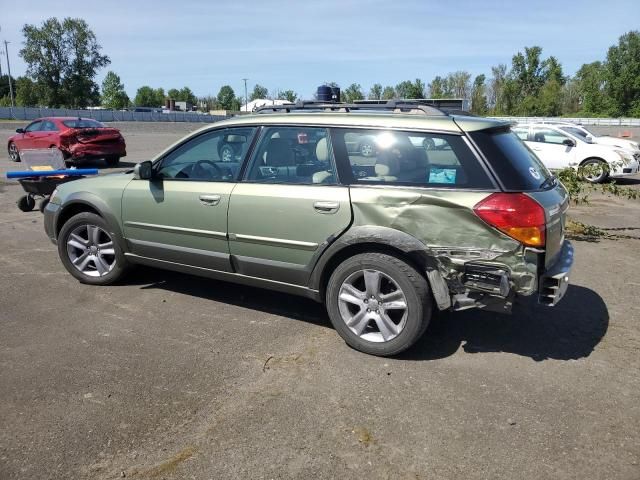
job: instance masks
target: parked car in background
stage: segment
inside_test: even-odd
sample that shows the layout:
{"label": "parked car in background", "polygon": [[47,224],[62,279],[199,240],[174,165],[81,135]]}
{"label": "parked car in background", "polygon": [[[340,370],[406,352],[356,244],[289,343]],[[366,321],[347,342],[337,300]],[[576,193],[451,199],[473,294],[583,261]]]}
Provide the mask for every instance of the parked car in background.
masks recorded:
{"label": "parked car in background", "polygon": [[27,149],[36,149],[57,148],[61,150],[66,163],[76,163],[90,159],[104,159],[108,166],[116,166],[119,162],[120,158],[126,156],[126,142],[118,129],[106,126],[94,119],[75,117],[47,117],[34,120],[24,128],[18,128],[15,135],[9,138],[7,146],[10,159],[15,162],[20,161],[20,151]]}
{"label": "parked car in background", "polygon": [[541,123],[554,125],[558,127],[562,130],[583,138],[588,142],[597,144],[608,145],[640,152],[640,142],[629,139],[605,135],[599,135],[594,133],[582,125],[569,122],[559,122],[543,122]]}
{"label": "parked car in background", "polygon": [[572,133],[558,124],[540,123],[536,124],[519,124],[512,129],[538,157],[547,168],[554,170],[558,170],[569,167],[593,167],[584,169],[584,178],[588,181],[594,183],[602,183],[611,177],[616,178],[640,173],[640,153],[629,149],[606,145],[590,143],[583,136]]}
{"label": "parked car in background", "polygon": [[[509,123],[488,119],[449,115],[435,108],[412,104],[350,105],[340,113],[312,102],[295,107],[275,108],[205,126],[129,172],[73,181],[58,187],[45,210],[45,229],[68,272],[84,284],[104,285],[119,281],[131,264],[143,264],[306,296],[324,303],[335,329],[352,347],[374,355],[394,355],[413,345],[425,331],[434,310],[464,310],[472,308],[508,313],[517,296],[537,296],[542,304],[553,306],[561,300],[567,289],[573,257],[571,244],[565,238],[565,216],[569,198],[565,189],[511,131]],[[232,144],[236,145],[230,162],[217,147]],[[365,158],[360,147],[368,142],[376,147]]]}

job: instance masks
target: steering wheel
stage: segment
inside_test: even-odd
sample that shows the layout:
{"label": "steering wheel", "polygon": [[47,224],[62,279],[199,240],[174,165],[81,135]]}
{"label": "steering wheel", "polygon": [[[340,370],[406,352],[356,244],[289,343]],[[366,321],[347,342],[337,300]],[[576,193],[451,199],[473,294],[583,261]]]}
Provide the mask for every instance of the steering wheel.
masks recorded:
{"label": "steering wheel", "polygon": [[[218,178],[222,179],[224,177],[224,173],[222,169],[212,161],[208,160],[199,160],[193,165],[192,172],[192,178],[206,178],[207,176],[212,179],[214,178]],[[212,175],[211,169],[202,167],[206,164],[211,166],[216,170],[215,175]]]}

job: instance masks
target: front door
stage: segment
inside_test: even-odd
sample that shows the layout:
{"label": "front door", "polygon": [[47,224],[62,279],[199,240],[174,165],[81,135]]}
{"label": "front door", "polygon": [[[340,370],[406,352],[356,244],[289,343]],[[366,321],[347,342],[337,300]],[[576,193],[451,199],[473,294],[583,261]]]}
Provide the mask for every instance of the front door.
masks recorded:
{"label": "front door", "polygon": [[41,141],[41,137],[47,133],[45,132],[41,132],[41,130],[43,123],[41,120],[36,120],[27,126],[24,130],[24,132],[21,137],[17,138],[15,143],[19,150],[42,148]]}
{"label": "front door", "polygon": [[348,227],[351,221],[351,212],[348,187],[339,185],[327,129],[312,127],[269,127],[264,129],[243,179],[232,192],[229,208],[229,238],[230,250],[240,274],[299,285],[305,285],[318,256],[331,241]]}
{"label": "front door", "polygon": [[[241,163],[249,147],[255,128],[249,127],[209,131],[188,140],[154,164],[154,176],[152,180],[134,180],[129,183],[123,195],[123,214],[124,233],[131,253],[147,258],[221,271],[231,271],[227,235],[227,213],[230,195],[235,186]],[[228,145],[238,154],[223,161],[221,154]]]}
{"label": "front door", "polygon": [[532,141],[526,142],[529,146],[548,169],[561,169],[571,166],[575,161],[575,146],[567,145],[563,143],[567,140],[573,140],[570,137],[555,129],[544,127],[534,127],[532,131]]}

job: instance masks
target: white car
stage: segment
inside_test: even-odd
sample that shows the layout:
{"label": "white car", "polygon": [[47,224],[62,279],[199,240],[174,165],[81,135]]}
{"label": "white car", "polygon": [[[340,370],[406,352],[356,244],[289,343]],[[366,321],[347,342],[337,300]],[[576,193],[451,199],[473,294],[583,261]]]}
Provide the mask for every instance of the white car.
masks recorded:
{"label": "white car", "polygon": [[622,138],[605,135],[597,135],[582,125],[566,122],[543,122],[541,123],[554,125],[558,127],[562,130],[583,138],[589,143],[593,143],[618,147],[624,149],[628,149],[640,152],[640,143],[629,139]]}
{"label": "white car", "polygon": [[607,168],[594,169],[589,173],[585,174],[585,179],[594,183],[600,183],[605,181],[610,177],[616,178],[640,173],[640,152],[625,148],[588,142],[585,138],[564,129],[566,125],[538,123],[540,124],[517,124],[512,129],[536,155],[546,167],[552,170],[558,170],[568,167],[603,166],[607,164]]}

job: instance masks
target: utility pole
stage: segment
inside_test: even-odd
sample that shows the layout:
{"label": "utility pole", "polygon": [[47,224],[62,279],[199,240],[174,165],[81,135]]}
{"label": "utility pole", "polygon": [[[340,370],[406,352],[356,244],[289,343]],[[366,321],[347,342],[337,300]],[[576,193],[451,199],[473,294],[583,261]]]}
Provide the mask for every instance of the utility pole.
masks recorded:
{"label": "utility pole", "polygon": [[242,80],[244,81],[245,99],[245,112],[247,112],[248,106],[247,86],[247,82],[248,78],[243,78]]}
{"label": "utility pole", "polygon": [[14,104],[14,99],[13,88],[11,79],[13,78],[11,76],[10,65],[8,47],[8,41],[4,40],[5,47],[5,51],[7,62],[8,77],[10,93],[11,105],[12,109],[15,105]]}

